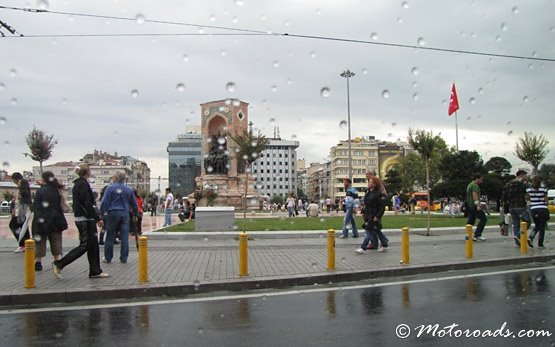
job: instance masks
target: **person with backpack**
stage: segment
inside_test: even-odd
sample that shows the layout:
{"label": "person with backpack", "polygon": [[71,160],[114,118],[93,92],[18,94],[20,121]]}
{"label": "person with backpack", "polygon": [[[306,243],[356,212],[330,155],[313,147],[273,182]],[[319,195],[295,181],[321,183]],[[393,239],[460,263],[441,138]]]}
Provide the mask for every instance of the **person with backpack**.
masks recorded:
{"label": "person with backpack", "polygon": [[523,170],[518,170],[516,173],[516,178],[507,183],[503,191],[502,197],[504,209],[504,213],[510,213],[512,220],[514,241],[516,246],[520,248],[520,222],[523,221],[530,225],[531,220],[528,211],[526,199],[527,179],[527,172]]}
{"label": "person with backpack", "polygon": [[483,175],[478,173],[473,175],[473,180],[468,185],[466,189],[466,194],[465,203],[467,207],[467,224],[474,225],[477,218],[479,221],[474,233],[473,240],[476,241],[478,240],[483,241],[487,240],[482,235],[485,226],[487,222],[487,217],[481,204],[480,203],[480,195],[481,197],[480,185],[483,180]]}

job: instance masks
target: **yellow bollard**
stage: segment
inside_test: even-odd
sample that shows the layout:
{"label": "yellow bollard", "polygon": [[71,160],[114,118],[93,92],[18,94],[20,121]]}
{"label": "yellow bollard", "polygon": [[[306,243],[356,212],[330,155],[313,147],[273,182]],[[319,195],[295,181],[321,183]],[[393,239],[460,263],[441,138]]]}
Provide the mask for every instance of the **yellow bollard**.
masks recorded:
{"label": "yellow bollard", "polygon": [[148,282],[148,237],[142,235],[139,239],[139,246],[138,257],[139,255],[138,264],[138,279],[140,283]]}
{"label": "yellow bollard", "polygon": [[525,255],[528,251],[528,245],[527,241],[528,237],[527,234],[527,228],[528,226],[526,222],[522,221],[520,224],[520,232],[521,254]]}
{"label": "yellow bollard", "polygon": [[335,230],[333,229],[328,229],[327,234],[327,269],[330,270],[335,270]]}
{"label": "yellow bollard", "polygon": [[248,236],[246,232],[242,232],[241,234],[240,232],[239,247],[239,272],[240,276],[248,276]]}
{"label": "yellow bollard", "polygon": [[35,266],[34,268],[35,260],[35,240],[31,239],[25,240],[25,265],[24,274],[25,288],[35,288]]}
{"label": "yellow bollard", "polygon": [[402,235],[401,239],[402,243],[402,256],[401,263],[406,265],[409,264],[410,260],[409,245],[409,229],[408,227],[404,227],[400,230],[402,231]]}
{"label": "yellow bollard", "polygon": [[465,238],[466,242],[466,258],[473,258],[473,233],[472,229],[473,225],[467,224],[466,227],[466,234]]}

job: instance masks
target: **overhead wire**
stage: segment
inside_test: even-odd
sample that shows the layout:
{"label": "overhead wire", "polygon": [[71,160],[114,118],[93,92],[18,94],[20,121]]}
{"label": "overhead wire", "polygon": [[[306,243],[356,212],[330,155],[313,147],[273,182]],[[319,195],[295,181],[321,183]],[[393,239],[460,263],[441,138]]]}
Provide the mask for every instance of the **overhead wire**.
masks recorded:
{"label": "overhead wire", "polygon": [[[306,35],[291,33],[278,33],[274,32],[232,27],[208,25],[193,23],[156,20],[144,18],[144,22],[172,25],[176,25],[208,29],[213,29],[234,31],[239,33],[228,34],[224,33],[135,33],[107,34],[46,34],[24,35],[28,38],[77,37],[122,37],[145,36],[269,36],[292,37],[303,39],[320,40],[364,44],[389,47],[404,48],[451,53],[494,57],[501,58],[517,59],[550,62],[555,62],[555,58],[545,58],[534,56],[528,56],[485,52],[434,47],[419,45],[413,45],[372,41],[326,36]],[[17,10],[35,13],[55,14],[64,15],[117,20],[132,21],[136,22],[137,18],[110,16],[70,12],[54,11],[39,9],[26,8],[3,6],[0,5],[0,9]]]}

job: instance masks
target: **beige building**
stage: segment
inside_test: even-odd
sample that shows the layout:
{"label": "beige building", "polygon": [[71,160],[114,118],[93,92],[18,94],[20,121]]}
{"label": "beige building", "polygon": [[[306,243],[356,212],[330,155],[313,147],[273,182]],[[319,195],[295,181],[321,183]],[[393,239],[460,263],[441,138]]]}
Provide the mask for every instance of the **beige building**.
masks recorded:
{"label": "beige building", "polygon": [[[367,182],[365,175],[367,170],[378,172],[379,162],[378,157],[379,141],[373,136],[367,137],[357,137],[351,141],[352,161],[353,186],[360,192],[365,190],[367,186]],[[331,164],[330,171],[330,196],[332,199],[345,197],[345,192],[343,179],[349,177],[349,150],[348,141],[342,141],[330,149]]]}
{"label": "beige building", "polygon": [[[118,169],[124,170],[128,176],[127,180],[127,184],[141,192],[150,192],[150,170],[146,163],[134,158],[127,156],[118,156],[117,153],[113,155],[100,151],[94,150],[93,153],[87,154],[78,162],[60,162],[43,166],[43,171],[51,171],[61,184],[67,188],[67,193],[68,201],[72,202],[72,193],[73,181],[78,177],[75,173],[75,168],[79,163],[84,162],[89,164],[91,169],[91,187],[94,191],[99,193],[103,187],[111,183],[111,178]],[[36,179],[40,178],[40,167],[36,165],[33,169],[33,174]]]}

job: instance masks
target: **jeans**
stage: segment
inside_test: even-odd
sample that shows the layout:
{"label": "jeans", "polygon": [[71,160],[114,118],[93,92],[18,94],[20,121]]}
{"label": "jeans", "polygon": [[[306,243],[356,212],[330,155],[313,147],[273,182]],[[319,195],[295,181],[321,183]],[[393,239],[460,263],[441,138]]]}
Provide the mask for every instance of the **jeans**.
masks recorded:
{"label": "jeans", "polygon": [[479,221],[474,233],[474,237],[476,238],[481,236],[485,226],[487,222],[487,218],[485,213],[482,209],[478,210],[476,204],[468,209],[468,215],[467,224],[474,225],[474,224],[477,218]]}
{"label": "jeans", "polygon": [[87,255],[89,266],[89,276],[95,276],[103,272],[100,266],[99,251],[96,223],[93,219],[88,221],[83,221],[75,222],[79,233],[79,245],[68,253],[62,258],[55,262],[57,267],[62,269],[86,253]]}
{"label": "jeans", "polygon": [[171,217],[172,211],[172,209],[170,208],[166,208],[164,211],[164,225],[162,226],[168,226],[172,225]]}
{"label": "jeans", "polygon": [[529,237],[532,242],[538,233],[539,234],[538,243],[538,247],[543,247],[543,243],[544,239],[546,225],[549,218],[549,210],[544,208],[537,209],[532,209],[531,212],[533,220],[535,225],[533,230],[531,232]]}
{"label": "jeans", "polygon": [[109,211],[106,220],[106,237],[104,251],[104,257],[107,262],[111,262],[113,255],[114,242],[116,230],[120,230],[121,249],[120,250],[120,260],[123,264],[127,262],[129,251],[129,243],[128,239],[129,233],[129,221],[130,217],[128,211],[121,211]]}
{"label": "jeans", "polygon": [[356,223],[353,212],[353,208],[347,208],[346,211],[344,219],[343,228],[343,235],[344,237],[348,237],[348,232],[347,225],[350,223],[352,227],[353,237],[358,237],[358,230],[356,224]]}
{"label": "jeans", "polygon": [[[9,227],[17,241],[19,239],[20,228],[24,225],[17,222],[17,217],[12,217],[9,223]],[[25,240],[30,239],[29,227],[19,243],[20,248],[21,247],[25,247]]]}
{"label": "jeans", "polygon": [[509,208],[509,212],[510,212],[512,218],[513,228],[513,236],[520,239],[520,224],[521,220],[526,222],[529,226],[531,223],[530,215],[529,214],[526,207],[521,207],[523,208]]}
{"label": "jeans", "polygon": [[287,208],[288,212],[288,216],[291,217],[295,216],[294,215],[294,209],[295,208],[291,207],[288,206]]}
{"label": "jeans", "polygon": [[376,237],[380,242],[383,247],[388,247],[388,240],[381,230],[382,228],[381,221],[374,221],[372,220],[366,223],[365,232],[365,237],[360,247],[365,250],[368,248],[368,244],[371,242],[372,244],[377,246],[378,243]]}

